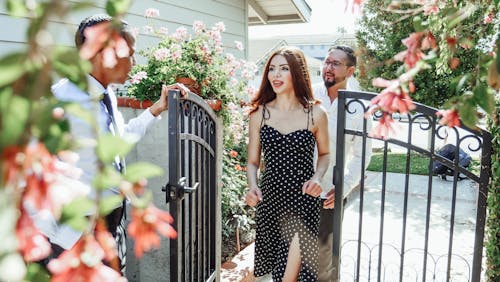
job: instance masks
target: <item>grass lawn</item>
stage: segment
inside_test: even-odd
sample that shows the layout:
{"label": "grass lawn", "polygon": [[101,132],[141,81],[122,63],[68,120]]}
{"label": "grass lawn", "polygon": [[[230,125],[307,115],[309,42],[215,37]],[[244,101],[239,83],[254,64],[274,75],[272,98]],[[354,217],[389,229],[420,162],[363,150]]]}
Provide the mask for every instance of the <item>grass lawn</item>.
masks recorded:
{"label": "grass lawn", "polygon": [[[387,153],[387,172],[402,173],[406,173],[406,153]],[[429,158],[417,153],[410,153],[410,174],[427,175],[429,171],[428,169],[429,163]],[[371,161],[367,169],[367,170],[381,172],[383,167],[383,153],[374,153],[371,158]],[[472,171],[477,174],[479,169],[480,161],[473,159],[468,169]]]}

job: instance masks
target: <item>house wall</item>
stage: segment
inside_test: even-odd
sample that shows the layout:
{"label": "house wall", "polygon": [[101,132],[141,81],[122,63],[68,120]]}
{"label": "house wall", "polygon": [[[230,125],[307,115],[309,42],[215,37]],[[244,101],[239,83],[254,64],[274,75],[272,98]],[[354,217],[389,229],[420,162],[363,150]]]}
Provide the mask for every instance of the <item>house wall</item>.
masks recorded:
{"label": "house wall", "polygon": [[[148,25],[156,29],[167,27],[170,33],[180,26],[184,26],[190,31],[194,20],[201,20],[209,27],[213,26],[216,22],[223,21],[227,30],[222,34],[223,44],[226,51],[232,53],[236,56],[246,58],[247,53],[236,51],[234,41],[238,40],[248,47],[247,24],[247,0],[142,0],[134,1],[127,14],[125,20],[133,27],[139,28],[140,33],[137,39],[136,50],[141,50],[154,45],[158,42],[159,38],[144,32],[143,26]],[[169,281],[169,239],[163,239],[159,250],[145,254],[140,261],[133,256],[133,241],[128,241],[127,278],[131,281]],[[133,163],[137,161],[145,161],[161,166],[168,173],[168,158],[167,154],[168,142],[168,133],[167,112],[165,112],[162,119],[153,124],[146,135],[137,145],[127,157],[127,163]],[[0,0],[0,57],[14,51],[20,51],[27,48],[26,39],[26,32],[29,22],[27,18],[15,18],[7,15],[6,6],[6,0]],[[91,8],[72,13],[64,20],[50,21],[49,30],[55,43],[68,46],[74,46],[73,40],[76,27],[82,19],[92,14],[105,12],[105,0],[96,0]],[[165,202],[165,195],[160,188],[167,183],[166,175],[149,180],[148,187],[154,194],[154,202],[157,207],[167,210],[167,206]],[[146,8],[157,8],[160,13],[160,17],[155,19],[148,19],[143,16]],[[126,120],[137,116],[142,110],[126,108],[120,108]],[[145,63],[144,58],[137,56],[138,63]],[[67,1],[74,3],[82,1]]]}
{"label": "house wall", "polygon": [[[192,23],[196,20],[201,20],[209,27],[222,20],[226,26],[226,30],[222,35],[224,45],[227,51],[233,53],[237,56],[244,57],[244,53],[238,52],[234,47],[234,41],[239,40],[247,46],[247,9],[246,0],[236,0],[232,1],[224,0],[143,0],[133,2],[124,19],[132,26],[139,29],[140,33],[137,39],[137,51],[158,43],[158,37],[145,33],[143,27],[147,25],[157,29],[164,27],[168,28],[169,32],[174,32],[177,27],[182,26],[191,29]],[[6,0],[0,0],[0,47],[0,56],[15,51],[26,49],[26,32],[29,22],[27,18],[19,18],[8,16],[6,8]],[[55,20],[50,22],[49,29],[55,43],[74,47],[74,33],[80,21],[84,18],[92,14],[105,12],[105,0],[95,0],[90,8],[71,13],[63,20]],[[144,11],[148,8],[157,8],[160,12],[160,17],[153,19],[144,18]],[[67,1],[75,3],[84,1]],[[141,63],[141,57],[137,61]]]}

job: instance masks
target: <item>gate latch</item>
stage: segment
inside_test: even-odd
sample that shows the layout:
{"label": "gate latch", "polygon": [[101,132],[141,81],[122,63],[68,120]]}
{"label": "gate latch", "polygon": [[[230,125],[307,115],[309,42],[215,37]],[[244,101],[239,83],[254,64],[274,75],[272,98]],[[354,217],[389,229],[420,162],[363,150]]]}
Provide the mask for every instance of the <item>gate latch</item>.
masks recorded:
{"label": "gate latch", "polygon": [[171,200],[177,200],[177,199],[181,200],[184,198],[184,194],[186,193],[190,194],[196,191],[199,185],[199,182],[197,182],[191,187],[186,186],[186,177],[181,177],[177,183],[176,184],[172,184],[168,183],[166,186],[162,187],[162,191],[167,193],[167,203]]}

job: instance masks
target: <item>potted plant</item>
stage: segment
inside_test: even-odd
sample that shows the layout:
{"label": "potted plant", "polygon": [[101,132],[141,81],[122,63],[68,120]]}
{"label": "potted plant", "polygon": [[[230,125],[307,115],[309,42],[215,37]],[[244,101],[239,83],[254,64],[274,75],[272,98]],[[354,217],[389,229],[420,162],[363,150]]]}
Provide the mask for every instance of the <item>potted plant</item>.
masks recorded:
{"label": "potted plant", "polygon": [[[155,46],[138,52],[147,59],[147,63],[134,66],[131,75],[130,84],[127,89],[128,95],[141,100],[158,100],[162,84],[171,84],[177,82],[183,83],[192,91],[204,98],[216,111],[230,102],[237,102],[237,94],[243,91],[248,81],[252,78],[256,68],[254,64],[250,64],[243,60],[237,59],[234,55],[224,52],[221,34],[225,29],[224,25],[221,21],[208,29],[202,21],[195,21],[193,25],[193,34],[189,33],[185,27],[180,27],[172,34],[161,33],[162,40]],[[236,49],[243,50],[241,42],[236,42]]]}

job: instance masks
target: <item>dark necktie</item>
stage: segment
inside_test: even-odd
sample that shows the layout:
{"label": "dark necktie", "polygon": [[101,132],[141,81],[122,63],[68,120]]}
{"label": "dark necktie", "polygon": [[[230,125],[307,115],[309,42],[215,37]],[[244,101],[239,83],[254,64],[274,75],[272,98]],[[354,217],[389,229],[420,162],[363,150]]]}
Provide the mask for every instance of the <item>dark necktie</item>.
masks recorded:
{"label": "dark necktie", "polygon": [[116,133],[115,128],[116,130],[116,125],[114,119],[113,108],[112,110],[111,100],[107,92],[108,91],[105,91],[102,96],[102,100],[101,100],[105,107],[107,112],[107,119],[106,123],[110,131],[115,131],[115,132],[113,132],[116,136]]}
{"label": "dark necktie", "polygon": [[[115,135],[119,135],[119,133],[117,125],[114,117],[113,110],[110,97],[108,94],[107,90],[103,93],[102,98],[102,100],[101,100],[105,107],[106,108],[107,116],[106,124],[111,133]],[[124,159],[119,156],[117,156],[113,164],[116,169],[120,172],[124,172],[125,164],[125,163]]]}

